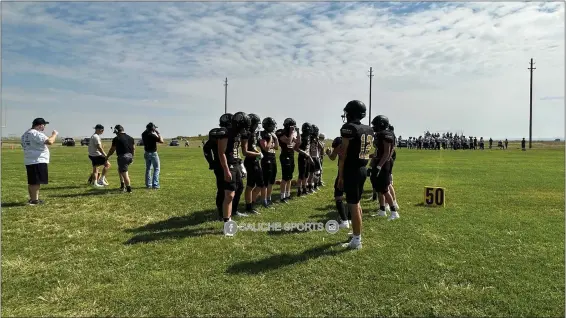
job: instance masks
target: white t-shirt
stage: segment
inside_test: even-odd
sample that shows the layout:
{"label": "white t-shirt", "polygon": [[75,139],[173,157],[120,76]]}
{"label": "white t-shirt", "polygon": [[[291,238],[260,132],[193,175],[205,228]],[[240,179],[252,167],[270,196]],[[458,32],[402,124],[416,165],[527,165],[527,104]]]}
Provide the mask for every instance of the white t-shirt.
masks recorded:
{"label": "white t-shirt", "polygon": [[27,131],[22,135],[21,140],[21,144],[24,150],[24,164],[29,165],[41,163],[49,163],[50,156],[50,152],[45,142],[48,138],[44,133],[39,131],[32,128]]}
{"label": "white t-shirt", "polygon": [[99,135],[95,133],[91,136],[88,147],[89,156],[102,156],[102,154],[97,148],[98,145],[101,145],[101,139]]}

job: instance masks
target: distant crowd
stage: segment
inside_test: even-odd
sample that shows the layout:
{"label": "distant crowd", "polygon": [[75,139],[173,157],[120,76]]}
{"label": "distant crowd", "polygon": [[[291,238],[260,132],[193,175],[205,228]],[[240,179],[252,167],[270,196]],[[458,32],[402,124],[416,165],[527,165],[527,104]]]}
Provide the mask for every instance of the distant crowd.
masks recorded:
{"label": "distant crowd", "polygon": [[[421,150],[422,149],[431,150],[450,149],[456,150],[463,149],[475,150],[478,149],[482,150],[485,149],[485,142],[483,137],[478,138],[474,136],[467,136],[455,134],[450,132],[441,134],[439,133],[431,133],[427,131],[424,136],[414,137],[410,137],[407,139],[403,139],[401,135],[398,140],[398,146]],[[498,149],[507,149],[509,143],[507,139],[497,141],[497,145]],[[494,141],[491,137],[488,141],[489,150],[493,148]],[[525,140],[523,137],[522,144],[522,148],[525,149]]]}

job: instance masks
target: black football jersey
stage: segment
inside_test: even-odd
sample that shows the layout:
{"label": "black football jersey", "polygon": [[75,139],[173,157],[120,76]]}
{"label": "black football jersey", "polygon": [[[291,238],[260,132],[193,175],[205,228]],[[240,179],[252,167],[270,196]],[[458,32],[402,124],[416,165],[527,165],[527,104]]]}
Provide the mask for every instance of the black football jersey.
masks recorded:
{"label": "black football jersey", "polygon": [[286,132],[285,130],[281,129],[282,130],[278,130],[278,135],[281,152],[282,156],[284,154],[286,155],[291,154],[291,156],[294,152],[295,143],[295,139],[293,137],[292,141],[293,140],[290,144],[288,144],[282,141],[281,137],[285,136],[290,137],[290,132]]}
{"label": "black football jersey", "polygon": [[388,130],[383,130],[376,133],[375,136],[377,147],[376,156],[375,156],[377,160],[381,159],[385,152],[384,143],[386,147],[391,147],[390,151],[393,149],[395,140],[396,138],[393,132],[392,132]]}
{"label": "black football jersey", "polygon": [[[256,132],[252,132],[248,131],[246,133],[241,135],[241,140],[247,140],[247,150],[253,152],[258,152],[257,146],[258,140],[258,136]],[[250,161],[254,161],[257,159],[254,157],[249,157],[245,156],[245,161],[252,162]]]}
{"label": "black football jersey", "polygon": [[319,156],[320,147],[320,143],[317,137],[310,137],[310,156],[314,158],[318,158]]}
{"label": "black football jersey", "polygon": [[[307,154],[310,153],[311,145],[311,143],[310,136],[301,136],[301,143],[298,148],[306,152]],[[300,155],[302,155],[301,153]]]}
{"label": "black football jersey", "polygon": [[221,128],[217,128],[214,132],[214,137],[217,142],[222,139],[228,138],[228,140],[225,153],[228,164],[236,164],[241,162],[240,153],[241,135],[228,129],[223,127]]}
{"label": "black football jersey", "polygon": [[261,140],[265,140],[267,143],[267,147],[268,151],[266,151],[262,148],[261,147],[261,151],[264,157],[273,158],[274,158],[276,153],[275,146],[275,142],[273,139],[273,135],[264,130],[260,134],[260,136]]}
{"label": "black football jersey", "polygon": [[370,126],[362,124],[358,122],[344,124],[341,129],[341,137],[349,140],[348,146],[346,152],[346,159],[344,163],[345,168],[358,168],[366,166],[369,161],[369,156],[372,149],[374,132]]}

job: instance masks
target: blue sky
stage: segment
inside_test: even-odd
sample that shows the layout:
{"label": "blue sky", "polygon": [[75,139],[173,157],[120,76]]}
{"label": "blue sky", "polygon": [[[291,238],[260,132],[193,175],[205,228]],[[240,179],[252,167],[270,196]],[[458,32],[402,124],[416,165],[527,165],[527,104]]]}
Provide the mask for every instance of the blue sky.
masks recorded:
{"label": "blue sky", "polygon": [[418,136],[424,131],[463,131],[467,135],[501,138],[528,137],[529,75],[527,68],[531,57],[536,58],[533,136],[540,138],[564,137],[564,3],[418,3],[352,2],[334,3],[154,2],[66,2],[32,3],[2,2],[2,102],[7,114],[3,136],[19,135],[28,128],[35,117],[45,117],[62,136],[88,136],[98,122],[109,127],[120,123],[133,137],[138,137],[148,122],[156,122],[165,136],[205,134],[216,125],[224,109],[224,78],[228,77],[228,112],[243,111],[273,117],[280,123],[287,117],[317,124],[330,138],[340,132],[342,108],[349,100],[360,99],[368,104],[369,88],[368,69],[373,66],[372,115],[386,114],[402,136]]}

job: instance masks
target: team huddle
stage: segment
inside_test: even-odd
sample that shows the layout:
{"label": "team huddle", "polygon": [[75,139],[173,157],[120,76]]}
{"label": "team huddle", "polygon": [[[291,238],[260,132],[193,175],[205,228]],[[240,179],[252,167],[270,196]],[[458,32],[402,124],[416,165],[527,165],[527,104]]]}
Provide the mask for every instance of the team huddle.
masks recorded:
{"label": "team huddle", "polygon": [[[209,164],[209,169],[214,171],[217,185],[216,204],[220,218],[225,222],[230,222],[232,216],[246,216],[250,213],[259,214],[254,205],[260,203],[266,208],[273,208],[272,192],[278,169],[276,151],[280,149],[279,162],[281,168],[280,203],[289,203],[295,170],[295,153],[297,153],[298,177],[296,181],[297,197],[314,193],[322,186],[323,160],[325,153],[332,160],[338,159],[338,174],[336,178],[334,195],[342,229],[352,227],[351,240],[344,246],[350,248],[361,248],[362,210],[360,204],[366,179],[369,175],[374,191],[374,199],[379,199],[379,216],[386,216],[386,205],[391,209],[390,221],[399,217],[398,208],[392,183],[392,170],[396,155],[395,150],[396,139],[393,128],[386,117],[381,115],[374,118],[370,126],[362,124],[360,120],[366,117],[366,107],[362,101],[353,100],[346,105],[342,118],[345,123],[341,128],[340,136],[334,139],[331,149],[324,150],[325,135],[319,133],[318,127],[309,123],[303,123],[300,130],[292,117],[284,120],[282,129],[277,129],[277,123],[273,118],[267,117],[262,120],[255,114],[247,114],[243,112],[221,115],[218,127],[209,131],[209,139],[203,147],[205,157]],[[237,210],[242,193],[245,193],[246,214]],[[347,202],[347,209],[343,202],[344,194]],[[242,181],[247,178],[245,190]],[[240,151],[245,159],[240,159]],[[259,129],[260,122],[263,129]]]}

